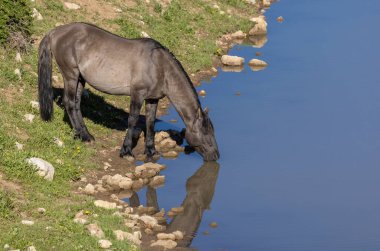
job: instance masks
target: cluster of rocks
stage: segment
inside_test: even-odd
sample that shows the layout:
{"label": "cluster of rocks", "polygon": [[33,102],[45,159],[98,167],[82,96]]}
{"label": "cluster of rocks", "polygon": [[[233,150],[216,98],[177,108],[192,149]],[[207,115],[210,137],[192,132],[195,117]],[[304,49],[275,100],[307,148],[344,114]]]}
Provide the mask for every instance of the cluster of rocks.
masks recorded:
{"label": "cluster of rocks", "polygon": [[168,158],[176,158],[179,154],[179,152],[183,152],[184,148],[178,145],[176,141],[171,138],[168,132],[164,131],[160,131],[155,134],[155,146],[157,151],[160,152],[163,157]]}
{"label": "cluster of rocks", "polygon": [[160,171],[166,168],[167,166],[155,163],[149,162],[138,166],[134,167],[134,170],[125,174],[125,176],[120,174],[110,175],[105,175],[94,185],[89,183],[83,188],[80,187],[79,190],[81,190],[85,193],[89,195],[93,195],[99,192],[119,192],[121,197],[126,198],[131,196],[135,192],[140,190],[144,185],[148,185],[155,188],[160,186],[165,183],[165,176],[159,175]]}

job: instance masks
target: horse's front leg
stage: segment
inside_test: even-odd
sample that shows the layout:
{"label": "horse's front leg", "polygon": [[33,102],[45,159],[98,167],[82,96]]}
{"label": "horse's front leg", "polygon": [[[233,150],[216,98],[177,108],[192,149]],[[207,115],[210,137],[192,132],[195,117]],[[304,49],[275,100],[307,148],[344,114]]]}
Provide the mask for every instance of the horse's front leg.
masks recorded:
{"label": "horse's front leg", "polygon": [[141,96],[137,95],[131,95],[130,111],[128,119],[128,131],[126,135],[122,146],[120,152],[120,157],[126,156],[131,160],[133,159],[132,148],[133,143],[133,139],[137,137],[141,130],[137,130],[136,127],[138,121],[141,108],[144,99]]}
{"label": "horse's front leg", "polygon": [[150,162],[156,153],[154,142],[155,134],[154,127],[158,103],[158,99],[147,99],[145,104],[146,118],[146,142],[145,154],[147,154],[147,160]]}

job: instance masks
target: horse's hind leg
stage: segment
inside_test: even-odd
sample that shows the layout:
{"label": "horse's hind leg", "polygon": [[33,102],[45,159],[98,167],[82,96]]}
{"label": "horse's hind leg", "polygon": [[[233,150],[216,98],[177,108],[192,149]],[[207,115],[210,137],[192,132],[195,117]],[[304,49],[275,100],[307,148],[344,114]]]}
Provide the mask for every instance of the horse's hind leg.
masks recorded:
{"label": "horse's hind leg", "polygon": [[140,132],[141,131],[136,129],[137,121],[138,123],[139,116],[143,101],[144,100],[140,95],[136,94],[137,95],[131,95],[130,112],[129,111],[128,124],[128,131],[126,135],[122,146],[120,152],[120,157],[126,156],[131,157],[133,158],[132,149],[133,139],[139,138],[138,137]]}
{"label": "horse's hind leg", "polygon": [[148,160],[149,162],[152,158],[156,153],[154,142],[155,134],[154,127],[158,103],[158,99],[147,99],[145,104],[146,118],[146,144],[145,153],[147,154]]}
{"label": "horse's hind leg", "polygon": [[76,95],[75,105],[75,109],[76,117],[77,117],[80,129],[79,133],[79,137],[84,141],[93,141],[94,139],[94,137],[89,133],[87,128],[84,122],[80,107],[83,90],[85,85],[85,81],[81,78],[80,78],[78,83]]}
{"label": "horse's hind leg", "polygon": [[[77,97],[78,89],[81,84],[79,82],[79,70],[73,70],[69,72],[63,72],[64,86],[64,90],[63,103],[64,105],[72,126],[75,131],[75,138],[80,138],[85,141],[89,141],[90,138],[83,132],[83,128],[81,124],[84,120],[80,121],[81,119],[78,114],[78,110],[80,105],[80,98],[78,101]],[[83,89],[83,85],[81,88]]]}

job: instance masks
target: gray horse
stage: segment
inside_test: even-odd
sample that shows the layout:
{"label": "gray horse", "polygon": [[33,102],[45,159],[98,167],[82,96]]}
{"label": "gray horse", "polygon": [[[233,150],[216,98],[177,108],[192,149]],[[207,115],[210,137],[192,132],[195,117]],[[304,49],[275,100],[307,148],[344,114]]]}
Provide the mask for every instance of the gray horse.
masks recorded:
{"label": "gray horse", "polygon": [[146,147],[145,152],[150,159],[156,153],[154,142],[154,126],[158,100],[167,96],[183,120],[186,126],[185,137],[189,144],[207,161],[218,160],[219,154],[212,123],[207,113],[202,110],[197,94],[190,79],[180,63],[169,50],[153,39],[125,39],[92,25],[84,23],[73,23],[57,27],[52,30],[42,39],[39,49],[38,76],[39,88],[39,98],[41,118],[46,121],[51,120],[53,112],[52,63],[52,56],[54,56],[64,80],[64,91],[63,102],[72,126],[75,131],[75,137],[85,141],[95,140],[84,123],[80,108],[81,96],[86,82],[96,89],[102,92],[115,95],[130,95],[130,113],[128,119],[128,131],[120,151],[120,156],[132,156],[132,142],[138,137],[137,122],[142,105],[145,100],[146,108]]}

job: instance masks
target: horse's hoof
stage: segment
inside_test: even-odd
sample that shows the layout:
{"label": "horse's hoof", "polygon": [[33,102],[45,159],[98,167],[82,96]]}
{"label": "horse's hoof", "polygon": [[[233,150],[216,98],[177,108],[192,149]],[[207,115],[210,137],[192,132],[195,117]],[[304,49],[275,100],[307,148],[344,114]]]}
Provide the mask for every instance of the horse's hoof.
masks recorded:
{"label": "horse's hoof", "polygon": [[155,154],[151,155],[147,155],[147,156],[144,162],[156,162],[160,159],[161,155],[160,154],[156,152]]}

